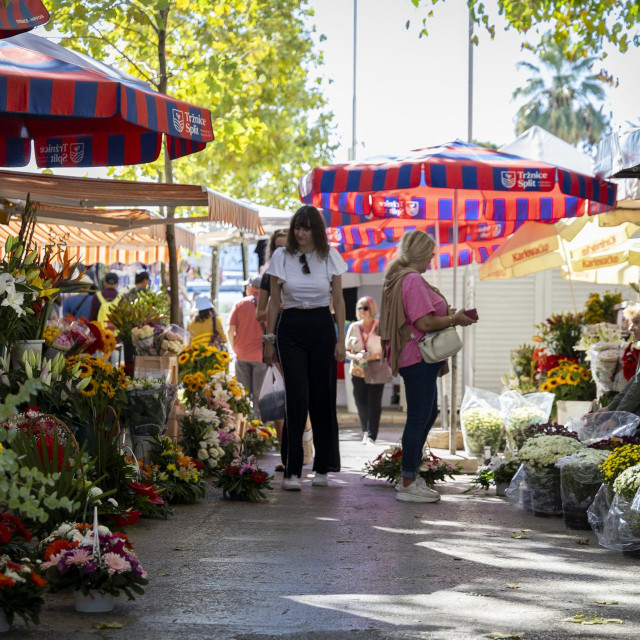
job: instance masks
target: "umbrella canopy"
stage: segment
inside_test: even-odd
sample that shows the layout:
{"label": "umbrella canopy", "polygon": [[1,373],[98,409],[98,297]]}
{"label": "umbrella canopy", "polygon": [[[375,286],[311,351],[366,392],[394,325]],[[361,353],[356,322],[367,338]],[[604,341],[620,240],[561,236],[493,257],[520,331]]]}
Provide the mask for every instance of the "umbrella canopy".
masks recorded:
{"label": "umbrella canopy", "polygon": [[[418,150],[401,157],[383,157],[315,169],[300,180],[299,189],[301,200],[322,209],[331,234],[343,237],[360,233],[352,224],[379,218],[399,220],[393,239],[398,240],[405,228],[413,228],[418,220],[449,222],[450,228],[436,237],[441,244],[454,243],[452,266],[466,263],[461,254],[456,261],[455,242],[476,241],[479,237],[467,231],[476,224],[478,231],[494,241],[482,252],[470,252],[480,261],[487,258],[502,243],[501,239],[528,220],[551,222],[595,212],[589,207],[594,201],[610,207],[615,201],[615,186],[604,181],[542,162],[499,152],[458,141],[444,145]],[[375,248],[370,239],[367,246]]]}
{"label": "umbrella canopy", "polygon": [[578,257],[571,262],[571,269],[563,268],[563,277],[581,281],[601,284],[624,285],[640,282],[640,240],[632,239],[620,245],[614,246],[608,250],[585,256]]}
{"label": "umbrella canopy", "polygon": [[558,268],[569,263],[572,259],[590,256],[610,247],[614,247],[625,242],[637,232],[640,227],[630,223],[625,223],[616,227],[601,227],[597,218],[581,218],[559,221],[551,225],[538,223],[528,223],[524,225],[509,238],[478,271],[480,280],[497,279],[509,279],[513,277],[521,277],[549,269]]}
{"label": "umbrella canopy", "polygon": [[105,65],[76,54],[32,34],[23,34],[0,41],[0,166],[25,166],[30,160],[32,139],[35,144],[36,163],[41,167],[118,166],[153,162],[159,155],[164,134],[172,160],[199,151],[213,138],[210,111],[156,92],[143,83]]}
{"label": "umbrella canopy", "polygon": [[6,38],[32,29],[48,22],[50,16],[46,8],[40,0],[8,0],[4,0],[4,2],[0,2],[0,38]]}

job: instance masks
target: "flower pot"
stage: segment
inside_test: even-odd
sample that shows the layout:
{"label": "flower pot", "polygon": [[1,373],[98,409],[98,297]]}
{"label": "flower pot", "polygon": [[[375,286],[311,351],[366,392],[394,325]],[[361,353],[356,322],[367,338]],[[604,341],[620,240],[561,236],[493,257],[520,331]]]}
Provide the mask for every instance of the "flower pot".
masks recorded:
{"label": "flower pot", "polygon": [[20,369],[23,355],[26,351],[33,351],[41,359],[43,347],[45,341],[41,339],[39,340],[28,340],[18,341],[12,346],[11,351],[12,369]]}
{"label": "flower pot", "polygon": [[531,492],[531,501],[533,514],[538,517],[557,516],[562,515],[562,503],[560,491],[560,471],[554,467],[549,467],[537,470],[531,470],[527,469],[527,484]]}
{"label": "flower pot", "polygon": [[113,595],[97,590],[90,590],[86,596],[79,590],[73,591],[74,599],[74,603],[76,611],[86,613],[101,613],[113,611],[114,606],[114,599]]}
{"label": "flower pot", "polygon": [[236,501],[250,501],[248,497],[244,495],[239,494],[235,492],[229,492],[224,495],[228,498],[228,499]]}
{"label": "flower pot", "polygon": [[131,444],[135,459],[143,459],[145,464],[149,464],[151,461],[151,454],[154,444],[158,442],[156,436],[141,436],[130,434]]}
{"label": "flower pot", "polygon": [[563,517],[566,527],[570,529],[581,530],[592,530],[588,520],[587,509],[585,508],[569,505],[563,503]]}
{"label": "flower pot", "polygon": [[499,496],[504,496],[506,495],[506,491],[509,485],[509,483],[505,482],[499,482],[501,483],[496,483],[496,495]]}
{"label": "flower pot", "polygon": [[580,418],[589,412],[593,401],[558,401],[557,403],[557,422],[562,425],[566,425],[567,421],[572,418]]}
{"label": "flower pot", "polygon": [[0,609],[0,633],[4,633],[9,631],[11,626],[7,621],[6,616],[6,615],[3,609]]}

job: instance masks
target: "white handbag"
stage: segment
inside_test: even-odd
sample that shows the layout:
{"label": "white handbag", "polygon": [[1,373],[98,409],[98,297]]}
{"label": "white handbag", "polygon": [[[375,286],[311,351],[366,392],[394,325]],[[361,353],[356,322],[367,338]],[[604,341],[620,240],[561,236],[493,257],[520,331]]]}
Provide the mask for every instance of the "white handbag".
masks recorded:
{"label": "white handbag", "polygon": [[425,334],[419,341],[412,332],[411,336],[419,348],[424,361],[428,363],[437,363],[442,361],[459,352],[462,348],[462,341],[454,326],[451,326],[439,331]]}

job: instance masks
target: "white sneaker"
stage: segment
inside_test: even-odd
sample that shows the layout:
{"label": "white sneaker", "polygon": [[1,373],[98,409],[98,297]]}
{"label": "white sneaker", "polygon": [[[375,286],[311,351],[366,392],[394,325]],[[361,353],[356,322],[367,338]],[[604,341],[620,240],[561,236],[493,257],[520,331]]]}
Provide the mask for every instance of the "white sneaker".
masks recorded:
{"label": "white sneaker", "polygon": [[407,487],[402,486],[401,481],[398,485],[396,500],[401,501],[427,503],[438,502],[440,499],[440,494],[436,491],[427,487],[422,478],[418,477],[412,484]]}
{"label": "white sneaker", "polygon": [[327,486],[328,484],[328,474],[324,474],[318,473],[316,472],[314,477],[312,481],[312,485],[315,486]]}
{"label": "white sneaker", "polygon": [[374,439],[370,438],[368,438],[368,444],[371,445],[375,445],[376,443],[376,441]]}
{"label": "white sneaker", "polygon": [[362,445],[366,445],[369,443],[369,439],[367,433],[365,432],[363,436],[362,443]]}
{"label": "white sneaker", "polygon": [[296,475],[292,475],[290,478],[284,477],[282,483],[282,489],[288,491],[301,491],[301,486],[300,477]]}

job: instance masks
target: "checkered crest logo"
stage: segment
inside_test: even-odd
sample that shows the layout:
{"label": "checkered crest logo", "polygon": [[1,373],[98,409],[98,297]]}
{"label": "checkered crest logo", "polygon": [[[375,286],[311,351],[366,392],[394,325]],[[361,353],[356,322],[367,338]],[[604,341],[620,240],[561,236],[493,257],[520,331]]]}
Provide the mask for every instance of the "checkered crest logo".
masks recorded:
{"label": "checkered crest logo", "polygon": [[405,208],[406,214],[410,216],[410,217],[414,217],[418,215],[419,211],[419,203],[414,201],[406,201],[405,204]]}

